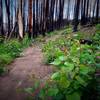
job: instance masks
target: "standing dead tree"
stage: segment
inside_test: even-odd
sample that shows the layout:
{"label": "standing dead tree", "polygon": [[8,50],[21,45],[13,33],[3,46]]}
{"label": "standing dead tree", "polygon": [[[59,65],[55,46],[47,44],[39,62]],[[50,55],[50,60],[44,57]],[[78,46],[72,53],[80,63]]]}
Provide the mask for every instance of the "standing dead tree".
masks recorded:
{"label": "standing dead tree", "polygon": [[28,29],[29,29],[28,33],[29,31],[29,36],[31,39],[32,33],[32,0],[29,0],[29,7],[28,5],[29,9],[28,8],[29,12],[29,25],[28,23],[29,27]]}
{"label": "standing dead tree", "polygon": [[0,35],[4,36],[3,25],[3,11],[2,0],[0,0]]}
{"label": "standing dead tree", "polygon": [[22,40],[23,36],[23,25],[22,12],[22,0],[18,0],[18,24],[19,32],[19,36]]}
{"label": "standing dead tree", "polygon": [[75,6],[74,9],[75,7],[74,16],[74,22],[73,25],[74,23],[73,31],[76,32],[77,30],[77,29],[79,22],[79,10],[80,4],[80,0],[76,0],[75,2]]}

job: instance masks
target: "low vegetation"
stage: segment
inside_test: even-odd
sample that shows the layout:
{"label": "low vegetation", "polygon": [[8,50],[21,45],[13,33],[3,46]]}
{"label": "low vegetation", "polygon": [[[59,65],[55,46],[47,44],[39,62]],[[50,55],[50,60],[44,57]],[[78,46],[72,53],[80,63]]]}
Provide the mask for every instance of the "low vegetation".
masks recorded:
{"label": "low vegetation", "polygon": [[31,42],[31,39],[30,41],[26,35],[25,37],[22,41],[16,40],[18,39],[13,39],[5,43],[1,37],[0,42],[3,42],[1,43],[0,44],[0,75],[7,70],[6,66],[12,62],[16,57],[19,57],[21,52],[22,52],[23,48],[24,48],[28,47]]}
{"label": "low vegetation", "polygon": [[[80,40],[81,38],[79,34],[65,34],[65,33],[60,37],[53,41],[50,41],[44,45],[42,50],[44,53],[45,63],[48,64],[52,65],[56,67],[56,69],[55,73],[52,74],[50,79],[47,80],[40,90],[37,98],[44,100],[52,98],[54,100],[65,100],[63,99],[70,100],[93,100],[97,99],[97,97],[96,92],[97,94],[96,86],[96,82],[97,78],[95,77],[95,73],[97,69],[97,66],[99,66],[99,62],[100,58],[98,59],[97,56],[100,56],[100,52],[98,52],[100,49],[100,36],[100,25],[97,25],[96,28],[96,32],[94,36],[92,38],[93,43],[89,44],[86,42],[81,44]],[[36,87],[26,89],[27,92],[33,94],[37,90],[38,86],[40,86],[41,82],[40,84],[36,85]],[[35,98],[34,96],[33,98]],[[92,96],[89,96],[90,95]]]}

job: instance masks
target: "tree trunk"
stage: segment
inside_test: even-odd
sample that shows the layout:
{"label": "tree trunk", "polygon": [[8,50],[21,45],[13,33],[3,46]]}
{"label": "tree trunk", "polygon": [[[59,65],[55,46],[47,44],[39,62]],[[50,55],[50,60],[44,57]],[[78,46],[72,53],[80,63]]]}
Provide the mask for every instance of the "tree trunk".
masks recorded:
{"label": "tree trunk", "polygon": [[5,3],[7,15],[7,21],[8,19],[7,25],[8,23],[7,28],[8,29],[7,32],[8,32],[7,36],[9,36],[10,32],[10,0],[5,0]]}
{"label": "tree trunk", "polygon": [[36,8],[35,4],[35,0],[33,0],[33,29],[32,27],[33,31],[33,37],[37,36],[35,34],[35,6]]}
{"label": "tree trunk", "polygon": [[19,36],[22,40],[23,36],[23,26],[22,13],[21,9],[22,1],[20,0],[18,0],[18,6],[19,4],[18,11],[18,22],[19,32]]}
{"label": "tree trunk", "polygon": [[29,7],[28,5],[29,9],[29,36],[31,39],[32,35],[32,0],[29,0]]}
{"label": "tree trunk", "polygon": [[100,4],[100,0],[95,1],[97,2],[96,9],[96,23],[98,23],[99,18],[99,14]]}
{"label": "tree trunk", "polygon": [[4,36],[3,27],[3,11],[2,0],[0,0],[0,35]]}
{"label": "tree trunk", "polygon": [[77,31],[78,23],[79,25],[78,19],[79,21],[78,17],[79,19],[79,10],[80,4],[80,0],[76,0],[75,5],[74,20],[74,24],[73,31],[76,32]]}

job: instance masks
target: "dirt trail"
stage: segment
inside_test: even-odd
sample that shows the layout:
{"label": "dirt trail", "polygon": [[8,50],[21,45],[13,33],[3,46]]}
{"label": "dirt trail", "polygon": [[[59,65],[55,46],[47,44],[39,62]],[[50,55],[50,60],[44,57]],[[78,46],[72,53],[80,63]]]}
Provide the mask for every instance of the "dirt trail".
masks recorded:
{"label": "dirt trail", "polygon": [[[8,75],[4,76],[5,77],[0,77],[0,100],[27,100],[27,96],[28,96],[26,93],[21,91],[22,90],[25,88],[33,86],[35,82],[33,81],[36,81],[32,79],[36,79],[35,78],[43,81],[47,79],[51,74],[54,70],[54,68],[52,66],[46,65],[43,63],[43,54],[41,50],[41,47],[42,43],[38,43],[37,41],[36,45],[34,42],[33,46],[28,48],[22,52],[22,57],[20,57],[14,60],[14,62],[8,66],[10,69],[11,67],[11,69]],[[60,34],[64,31],[60,31],[62,32],[59,32],[59,34],[54,35],[48,38],[48,37],[45,38],[46,42],[45,40],[46,44],[47,42],[52,40],[53,42],[56,38],[60,37]]]}
{"label": "dirt trail", "polygon": [[25,92],[20,92],[20,88],[21,89],[25,88],[34,84],[34,80],[33,82],[32,78],[35,77],[39,79],[43,79],[50,74],[53,70],[53,68],[44,64],[43,63],[43,55],[39,46],[28,47],[23,53],[23,56],[19,58],[15,59],[15,61],[10,65],[8,66],[12,68],[8,75],[4,76],[5,77],[0,77],[0,100],[26,100],[27,94],[23,93]]}

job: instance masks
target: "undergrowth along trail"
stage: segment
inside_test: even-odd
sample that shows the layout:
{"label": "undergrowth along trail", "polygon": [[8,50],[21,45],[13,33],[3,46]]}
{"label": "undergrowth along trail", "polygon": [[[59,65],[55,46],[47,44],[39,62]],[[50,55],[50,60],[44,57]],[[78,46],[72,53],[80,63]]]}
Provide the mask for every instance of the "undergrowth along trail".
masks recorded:
{"label": "undergrowth along trail", "polygon": [[36,44],[37,45],[32,45],[32,46],[26,49],[22,52],[22,57],[20,57],[14,60],[14,62],[7,67],[11,68],[9,73],[6,75],[2,77],[0,77],[0,100],[25,100],[26,96],[27,97],[26,93],[20,92],[21,91],[25,88],[30,86],[33,85],[34,81],[33,79],[37,79],[42,80],[46,78],[52,73],[53,69],[52,67],[49,67],[49,65],[45,65],[43,62],[43,55],[41,49],[41,47]]}

